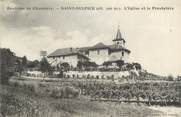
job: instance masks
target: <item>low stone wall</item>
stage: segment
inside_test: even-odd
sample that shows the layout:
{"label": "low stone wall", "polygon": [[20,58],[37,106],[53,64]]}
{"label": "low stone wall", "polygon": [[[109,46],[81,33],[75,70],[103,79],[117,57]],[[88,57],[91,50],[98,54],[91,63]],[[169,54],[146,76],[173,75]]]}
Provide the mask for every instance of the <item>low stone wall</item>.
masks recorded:
{"label": "low stone wall", "polygon": [[27,71],[26,76],[35,77],[45,77],[45,74],[39,71]]}
{"label": "low stone wall", "polygon": [[[64,74],[64,78],[75,78],[90,79],[112,79],[116,80],[114,79],[119,79],[123,77],[129,76],[131,74],[127,71],[113,72],[109,72],[93,71],[69,71],[62,73]],[[40,72],[41,71],[28,71],[26,74],[26,76],[33,77],[43,77],[47,76],[45,74]],[[54,73],[53,72],[54,76],[58,76],[56,75],[59,74],[59,72],[55,72]]]}
{"label": "low stone wall", "polygon": [[108,72],[92,71],[67,71],[69,72],[65,72],[64,75],[66,78],[91,78],[95,79],[93,78],[98,79],[119,79],[119,78],[128,76],[131,74],[127,71],[115,72]]}

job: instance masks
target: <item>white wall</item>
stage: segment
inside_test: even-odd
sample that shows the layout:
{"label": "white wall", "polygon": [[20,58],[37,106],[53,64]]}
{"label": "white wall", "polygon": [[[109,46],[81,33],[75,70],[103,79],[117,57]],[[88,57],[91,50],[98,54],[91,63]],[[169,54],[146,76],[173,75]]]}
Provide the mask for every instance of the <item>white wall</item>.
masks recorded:
{"label": "white wall", "polygon": [[[109,57],[110,62],[111,61],[120,60],[124,60],[126,62],[130,61],[129,60],[129,53],[125,51],[120,51],[116,52],[112,52]],[[122,52],[124,52],[124,56],[122,56]]]}
{"label": "white wall", "polygon": [[80,71],[82,72],[76,71],[69,71],[65,73],[67,77],[68,74],[70,77],[73,77],[73,74],[76,78],[78,74],[79,77],[83,77],[86,78],[84,77],[88,75],[91,76],[89,77],[94,76],[94,78],[97,76],[99,76],[100,79],[103,75],[105,78],[108,77],[114,76],[114,78],[120,78],[124,76],[129,76],[130,75],[129,71],[114,72],[107,72],[93,71]]}
{"label": "white wall", "polygon": [[52,58],[48,58],[49,63],[53,66],[55,66],[60,63],[66,62],[70,64],[71,66],[76,67],[77,65],[78,60],[78,56],[76,55],[73,55],[69,56],[64,56],[64,59],[61,55],[61,57],[56,57],[54,58],[50,57]]}
{"label": "white wall", "polygon": [[[104,61],[108,61],[109,56],[108,53],[108,49],[98,49],[100,50],[96,49],[98,50],[89,50],[89,56],[90,60],[94,62],[99,65],[101,65]],[[99,50],[99,55],[98,53]]]}

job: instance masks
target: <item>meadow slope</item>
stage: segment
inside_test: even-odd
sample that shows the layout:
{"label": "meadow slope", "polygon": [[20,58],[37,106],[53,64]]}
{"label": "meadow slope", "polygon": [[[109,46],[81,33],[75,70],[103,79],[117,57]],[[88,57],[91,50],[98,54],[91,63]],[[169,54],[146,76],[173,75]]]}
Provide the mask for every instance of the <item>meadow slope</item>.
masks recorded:
{"label": "meadow slope", "polygon": [[16,87],[1,85],[0,86],[0,107],[1,107],[0,111],[1,111],[0,116],[5,117],[58,117],[122,117],[126,115],[126,117],[144,117],[156,114],[159,114],[160,112],[153,110],[152,110],[147,107],[143,105],[139,106],[135,104],[119,104],[108,102],[107,103],[103,102],[92,102],[82,97],[71,99],[57,99],[50,97],[43,96],[37,95],[25,89],[21,89]]}

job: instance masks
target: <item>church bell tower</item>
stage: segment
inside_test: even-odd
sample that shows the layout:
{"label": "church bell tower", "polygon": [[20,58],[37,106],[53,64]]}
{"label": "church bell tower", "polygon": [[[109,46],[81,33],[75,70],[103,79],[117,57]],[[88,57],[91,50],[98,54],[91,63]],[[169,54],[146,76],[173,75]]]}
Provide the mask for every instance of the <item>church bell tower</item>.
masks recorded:
{"label": "church bell tower", "polygon": [[124,39],[124,37],[123,39],[120,31],[119,27],[118,25],[118,30],[116,36],[116,38],[111,41],[115,42],[113,43],[119,47],[125,47],[125,43],[126,43]]}

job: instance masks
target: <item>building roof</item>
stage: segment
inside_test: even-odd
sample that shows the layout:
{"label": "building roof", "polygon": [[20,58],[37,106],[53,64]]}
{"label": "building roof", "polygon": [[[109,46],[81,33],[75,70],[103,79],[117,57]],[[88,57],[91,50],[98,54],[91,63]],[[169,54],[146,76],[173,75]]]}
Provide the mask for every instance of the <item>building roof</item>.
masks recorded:
{"label": "building roof", "polygon": [[114,52],[122,50],[129,52],[128,53],[132,52],[130,50],[122,46],[119,46],[114,44],[112,45],[108,45],[109,49],[110,47],[111,52]]}
{"label": "building roof", "polygon": [[101,42],[102,43],[97,43],[97,44],[91,47],[86,48],[87,50],[98,49],[103,49],[107,48],[112,52],[121,51],[119,50],[124,50],[128,52],[128,53],[132,52],[130,50],[122,46],[114,44],[112,45],[106,45]]}
{"label": "building roof", "polygon": [[102,49],[109,48],[109,47],[101,42],[99,43],[98,43],[95,45],[89,48],[89,50],[96,49]]}
{"label": "building roof", "polygon": [[77,50],[73,48],[61,48],[63,49],[58,49],[52,53],[48,55],[49,57],[54,56],[60,56],[70,54],[77,53]]}
{"label": "building roof", "polygon": [[77,48],[61,48],[63,49],[58,49],[47,56],[50,57],[63,56],[77,55],[81,56],[88,59],[88,57],[84,56],[85,55],[81,54]]}
{"label": "building roof", "polygon": [[92,47],[82,47],[78,49],[81,51],[87,51]]}
{"label": "building roof", "polygon": [[106,45],[101,42],[102,43],[97,43],[97,44],[91,47],[86,48],[87,50],[98,49],[103,49],[107,48],[112,52],[121,51],[119,50],[124,50],[130,53],[131,51],[124,47],[116,45],[117,44],[110,45]]}

